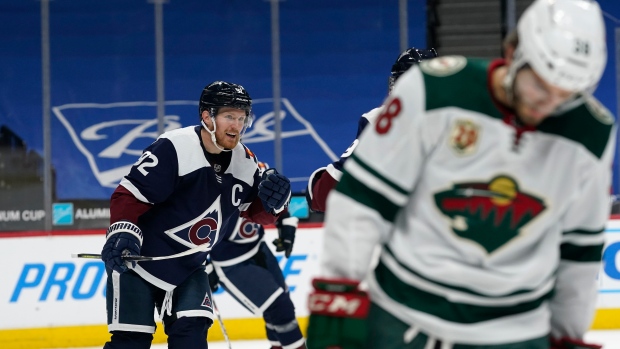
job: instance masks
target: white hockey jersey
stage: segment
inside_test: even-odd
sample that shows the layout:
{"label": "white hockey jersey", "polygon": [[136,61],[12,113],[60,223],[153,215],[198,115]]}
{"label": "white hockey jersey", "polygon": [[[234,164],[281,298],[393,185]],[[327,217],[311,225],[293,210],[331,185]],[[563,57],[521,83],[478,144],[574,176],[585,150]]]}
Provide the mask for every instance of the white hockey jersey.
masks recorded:
{"label": "white hockey jersey", "polygon": [[[375,124],[366,128],[356,149],[345,164],[342,180],[329,197],[326,217],[324,249],[321,265],[323,276],[368,279],[373,302],[414,328],[447,342],[484,345],[516,342],[541,337],[552,332],[557,336],[582,337],[592,320],[597,292],[596,281],[604,241],[603,232],[609,213],[609,196],[616,129],[613,118],[598,102],[592,99],[561,115],[548,118],[535,129],[515,126],[514,117],[492,98],[488,82],[490,72],[503,63],[452,56],[423,62],[399,79]],[[382,246],[379,259],[369,275],[371,256],[376,246]]]}

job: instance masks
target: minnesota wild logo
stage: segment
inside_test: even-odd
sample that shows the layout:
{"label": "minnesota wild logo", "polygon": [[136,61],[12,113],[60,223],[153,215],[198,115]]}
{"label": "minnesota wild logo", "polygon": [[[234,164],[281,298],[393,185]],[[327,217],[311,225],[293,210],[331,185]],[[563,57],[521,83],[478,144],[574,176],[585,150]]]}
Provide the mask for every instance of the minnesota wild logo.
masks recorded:
{"label": "minnesota wild logo", "polygon": [[519,235],[519,231],[547,208],[542,200],[533,196],[520,192],[517,182],[508,176],[499,176],[486,183],[476,183],[476,182],[456,184],[451,189],[434,194],[435,202],[442,213],[450,219],[453,232],[462,238],[470,240],[477,243],[485,249],[489,254]]}

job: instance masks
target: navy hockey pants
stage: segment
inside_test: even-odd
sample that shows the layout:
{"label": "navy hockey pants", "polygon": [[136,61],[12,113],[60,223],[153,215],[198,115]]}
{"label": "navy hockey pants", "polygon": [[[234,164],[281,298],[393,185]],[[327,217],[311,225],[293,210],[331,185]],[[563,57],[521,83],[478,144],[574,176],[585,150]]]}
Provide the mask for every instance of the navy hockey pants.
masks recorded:
{"label": "navy hockey pants", "polygon": [[305,343],[295,316],[295,312],[285,280],[276,258],[264,242],[261,242],[258,253],[253,258],[229,267],[221,267],[214,263],[215,269],[220,279],[220,283],[230,295],[255,315],[262,315],[265,321],[266,333],[272,346],[287,349],[299,348]]}
{"label": "navy hockey pants", "polygon": [[107,269],[108,275],[106,294],[108,328],[112,335],[111,340],[105,344],[104,349],[135,349],[150,348],[152,337],[156,327],[154,318],[156,309],[164,314],[163,318],[164,330],[168,337],[168,347],[172,349],[207,349],[206,337],[208,329],[213,322],[212,298],[207,275],[204,269],[198,270],[192,274],[182,283],[173,290],[171,298],[169,293],[152,285],[131,270],[121,274]]}

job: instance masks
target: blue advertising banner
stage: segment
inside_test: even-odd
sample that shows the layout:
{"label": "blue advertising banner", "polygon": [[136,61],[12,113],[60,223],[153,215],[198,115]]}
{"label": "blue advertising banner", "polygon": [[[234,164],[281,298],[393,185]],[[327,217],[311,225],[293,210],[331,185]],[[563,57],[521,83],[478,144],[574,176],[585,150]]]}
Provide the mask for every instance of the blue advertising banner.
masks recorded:
{"label": "blue advertising banner", "polygon": [[[55,173],[54,199],[58,201],[81,200],[107,200],[121,178],[138,158],[141,151],[157,137],[154,5],[150,0],[113,0],[101,1],[57,0],[50,2],[52,141],[52,162]],[[292,179],[294,192],[301,193],[305,188],[307,179],[314,170],[336,159],[349,145],[355,136],[358,117],[381,103],[387,94],[387,78],[392,64],[399,53],[398,0],[378,1],[374,0],[310,1],[289,0],[280,3],[280,31],[283,146],[283,173]],[[198,124],[197,102],[202,88],[212,81],[223,80],[243,84],[254,100],[255,123],[243,140],[262,161],[275,166],[270,1],[213,0],[209,1],[171,0],[164,4],[165,129]],[[23,140],[27,149],[43,156],[40,1],[4,0],[0,5],[0,126],[4,125]],[[616,113],[614,33],[620,13],[620,4],[613,0],[600,0],[601,7],[610,15],[606,17],[610,62],[596,94],[608,109]],[[411,46],[426,47],[426,0],[409,0],[408,5],[408,41]]]}

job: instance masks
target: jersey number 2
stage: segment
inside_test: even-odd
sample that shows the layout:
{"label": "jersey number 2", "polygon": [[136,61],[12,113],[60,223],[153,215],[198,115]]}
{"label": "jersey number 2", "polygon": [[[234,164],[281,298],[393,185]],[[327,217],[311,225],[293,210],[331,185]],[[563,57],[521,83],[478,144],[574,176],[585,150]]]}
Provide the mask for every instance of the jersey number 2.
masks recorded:
{"label": "jersey number 2", "polygon": [[145,169],[148,167],[155,167],[158,163],[158,158],[153,154],[149,151],[145,151],[134,165],[137,165],[137,170],[141,172],[144,176],[148,175],[148,171]]}

